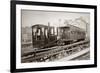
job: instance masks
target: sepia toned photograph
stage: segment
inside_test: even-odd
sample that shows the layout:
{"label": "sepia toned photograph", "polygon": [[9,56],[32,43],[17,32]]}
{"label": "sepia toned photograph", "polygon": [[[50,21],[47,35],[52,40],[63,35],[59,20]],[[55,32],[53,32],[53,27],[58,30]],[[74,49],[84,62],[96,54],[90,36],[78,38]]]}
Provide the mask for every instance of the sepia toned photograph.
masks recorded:
{"label": "sepia toned photograph", "polygon": [[87,5],[70,4],[54,3],[39,2],[27,1],[11,1],[11,72],[20,72],[39,71],[52,70],[69,69],[84,68],[97,67],[97,21],[97,16],[96,12],[97,6]]}
{"label": "sepia toned photograph", "polygon": [[60,11],[55,11],[37,10],[26,10],[22,9],[21,12],[21,63],[25,63],[40,62],[61,62],[74,61],[79,60],[77,61],[86,60],[90,60],[90,13],[88,12],[78,12]]}

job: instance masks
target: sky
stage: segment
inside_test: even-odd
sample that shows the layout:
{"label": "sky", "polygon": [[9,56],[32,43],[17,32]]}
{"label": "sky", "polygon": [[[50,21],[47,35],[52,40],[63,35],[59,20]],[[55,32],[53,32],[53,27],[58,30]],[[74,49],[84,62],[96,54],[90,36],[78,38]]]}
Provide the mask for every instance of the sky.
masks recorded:
{"label": "sky", "polygon": [[[28,26],[29,27],[33,25],[38,24],[48,25],[48,21],[50,24],[50,26],[56,26],[54,27],[63,26],[67,25],[65,24],[64,23],[65,20],[71,21],[73,21],[77,18],[79,18],[82,17],[89,25],[90,23],[90,14],[89,13],[85,13],[81,12],[82,13],[76,12],[62,12],[58,11],[60,12],[50,11],[40,11],[36,10],[38,11],[34,10],[21,10],[21,19],[22,27],[27,27]],[[71,25],[75,25],[81,28],[85,29],[86,27],[86,25],[82,22],[79,21],[80,24],[74,23]]]}

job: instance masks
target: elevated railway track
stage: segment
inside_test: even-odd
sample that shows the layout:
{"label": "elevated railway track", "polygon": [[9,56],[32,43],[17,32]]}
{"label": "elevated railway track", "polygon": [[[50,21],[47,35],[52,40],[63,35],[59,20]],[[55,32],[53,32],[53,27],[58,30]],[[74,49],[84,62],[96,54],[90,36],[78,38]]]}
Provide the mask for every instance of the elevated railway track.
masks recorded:
{"label": "elevated railway track", "polygon": [[[88,43],[91,43],[87,40],[83,40],[85,41],[81,41],[77,42],[67,45],[60,46],[56,46],[48,48],[40,49],[41,50],[36,50],[32,52],[26,54],[22,56],[21,61],[23,63],[35,62],[39,62],[52,61],[60,59],[63,57],[67,57],[72,56],[72,58],[74,58],[78,56],[84,54],[86,52],[90,51],[88,50],[90,49],[86,49],[91,45]],[[77,54],[75,57],[74,53],[75,54]],[[81,51],[84,51],[84,53],[83,53]],[[80,53],[78,52],[81,52],[81,53]],[[77,53],[79,53],[78,55]]]}

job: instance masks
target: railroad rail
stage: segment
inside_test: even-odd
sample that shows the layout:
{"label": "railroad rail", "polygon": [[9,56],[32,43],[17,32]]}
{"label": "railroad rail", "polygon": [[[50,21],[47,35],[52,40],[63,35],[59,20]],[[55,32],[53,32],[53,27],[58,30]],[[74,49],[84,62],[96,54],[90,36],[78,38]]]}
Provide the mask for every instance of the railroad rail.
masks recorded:
{"label": "railroad rail", "polygon": [[68,45],[60,46],[56,46],[52,47],[39,50],[37,50],[33,52],[26,54],[28,55],[22,56],[21,61],[22,63],[31,62],[38,62],[49,61],[47,60],[51,61],[55,59],[58,59],[60,56],[61,54],[61,57],[68,56],[70,55],[81,51],[88,47],[89,47],[89,40],[86,40],[82,41],[74,43]]}

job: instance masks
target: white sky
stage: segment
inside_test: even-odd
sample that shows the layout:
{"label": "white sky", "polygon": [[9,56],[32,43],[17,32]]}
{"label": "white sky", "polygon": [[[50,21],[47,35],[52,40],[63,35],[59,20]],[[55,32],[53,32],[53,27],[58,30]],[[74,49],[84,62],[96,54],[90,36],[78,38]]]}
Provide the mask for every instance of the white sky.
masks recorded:
{"label": "white sky", "polygon": [[[48,25],[48,22],[50,22],[50,26],[61,26],[65,25],[64,22],[66,20],[75,20],[75,18],[77,18],[82,17],[86,22],[90,23],[90,14],[88,13],[81,13],[67,12],[57,12],[51,11],[53,12],[49,11],[41,11],[27,10],[21,10],[22,22],[22,27],[31,26],[37,24],[41,24]],[[83,25],[77,25],[80,27],[85,28],[86,25],[82,24]],[[58,21],[61,20],[60,22]]]}

